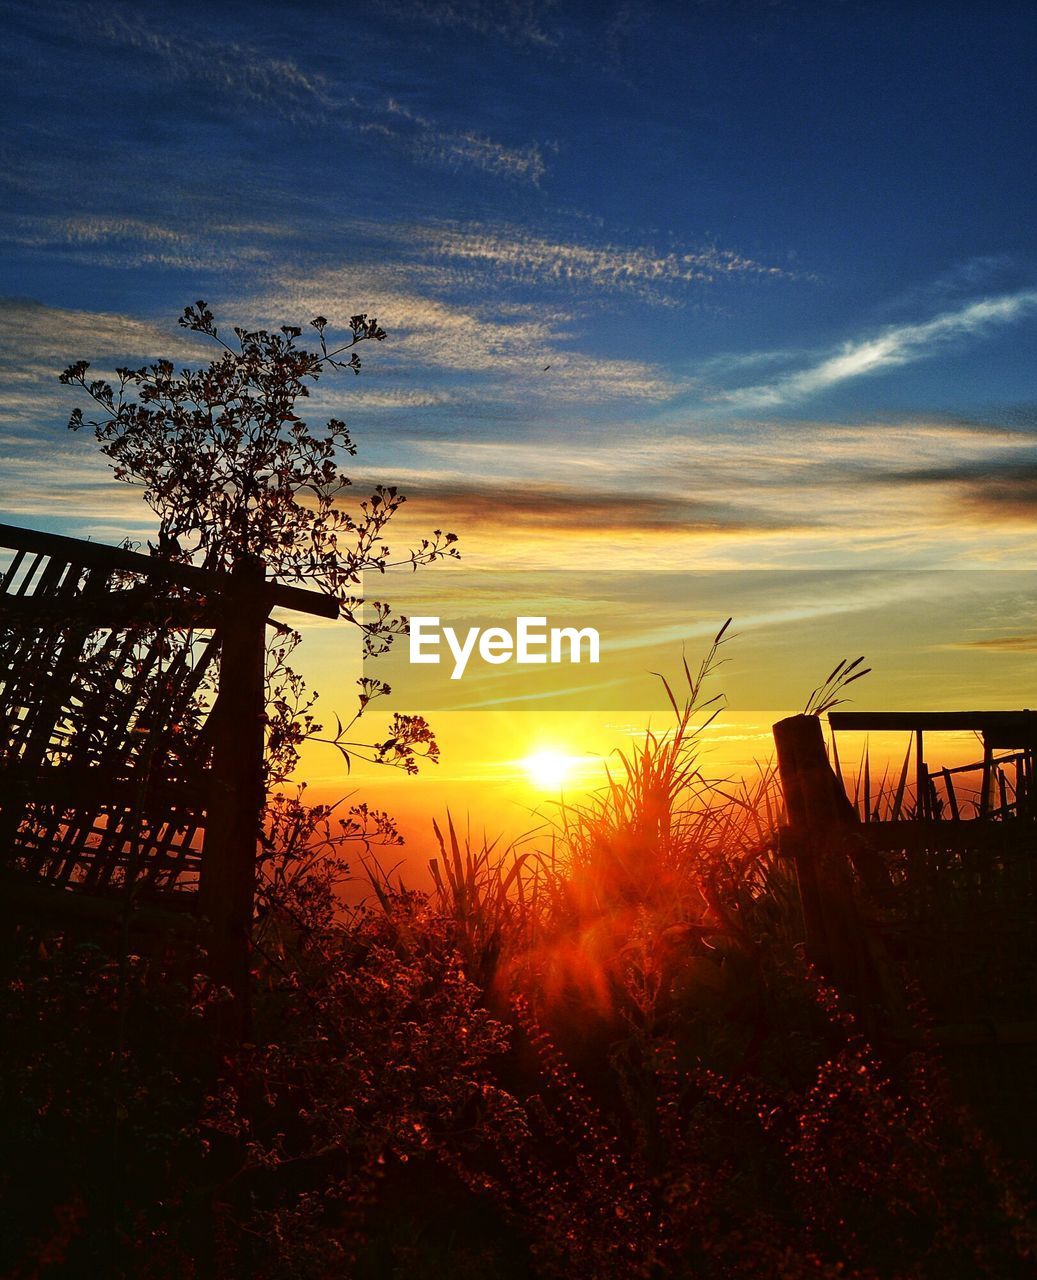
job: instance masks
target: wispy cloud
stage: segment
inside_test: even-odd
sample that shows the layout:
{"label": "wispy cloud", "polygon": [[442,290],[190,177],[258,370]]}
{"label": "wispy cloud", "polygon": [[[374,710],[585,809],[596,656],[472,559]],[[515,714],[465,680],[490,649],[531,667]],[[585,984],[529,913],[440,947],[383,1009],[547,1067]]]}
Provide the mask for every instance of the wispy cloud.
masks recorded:
{"label": "wispy cloud", "polygon": [[82,536],[98,537],[116,543],[128,537],[143,538],[154,532],[155,516],[145,505],[139,490],[114,481],[109,468],[87,439],[59,443],[45,442],[46,465],[41,465],[41,449],[5,448],[0,473],[0,508],[4,519],[37,527],[42,522],[62,521]]}
{"label": "wispy cloud", "polygon": [[666,532],[685,535],[738,530],[785,529],[808,526],[809,520],[792,518],[786,513],[756,511],[747,503],[736,506],[717,496],[683,496],[678,493],[652,493],[616,487],[589,489],[584,484],[551,482],[512,484],[419,477],[422,504],[443,512],[443,519],[452,529],[494,523],[501,529],[538,531],[553,535],[594,531],[597,537],[639,531],[653,536]]}
{"label": "wispy cloud", "polygon": [[371,134],[422,163],[451,168],[468,167],[496,177],[533,184],[538,184],[546,169],[541,148],[535,143],[519,146],[502,143],[474,129],[458,129],[436,122],[392,96],[358,96],[344,91],[335,81],[288,58],[276,58],[240,42],[193,39],[179,32],[167,33],[99,8],[88,8],[76,17],[98,41],[138,54],[169,79],[204,86],[215,104],[226,110],[254,112],[258,107],[295,123],[319,123],[325,128]]}
{"label": "wispy cloud", "polygon": [[274,294],[252,303],[265,323],[289,312],[346,316],[360,309],[377,315],[392,339],[378,355],[382,369],[407,370],[407,377],[453,377],[458,400],[474,392],[469,378],[479,378],[475,392],[483,405],[602,403],[635,400],[661,405],[683,389],[661,367],[633,359],[587,355],[574,350],[571,316],[535,305],[456,303],[421,290],[425,271],[420,265],[412,269],[375,266],[308,273],[283,273]]}
{"label": "wispy cloud", "polygon": [[205,349],[200,342],[172,324],[163,326],[122,314],[53,307],[28,299],[0,299],[0,364],[5,391],[18,384],[35,385],[48,381],[57,387],[57,377],[61,370],[76,359],[87,358],[102,368],[111,368],[113,363],[152,358],[159,355],[178,357],[196,355]]}
{"label": "wispy cloud", "polygon": [[890,301],[888,314],[893,322],[898,317],[917,314],[921,311],[947,310],[963,305],[981,295],[991,296],[1011,293],[1028,282],[1025,264],[1011,254],[978,254],[953,263],[930,280],[915,282]]}
{"label": "wispy cloud", "polygon": [[4,427],[0,448],[0,506],[5,518],[32,525],[57,521],[74,532],[116,543],[129,535],[141,538],[154,528],[154,516],[144,503],[140,490],[114,481],[107,461],[99,452],[88,430],[72,436],[65,427],[72,406],[83,403],[83,396],[58,383],[59,371],[78,358],[88,359],[100,376],[110,375],[115,365],[140,363],[160,355],[191,360],[202,350],[197,341],[171,325],[168,330],[124,315],[48,307],[30,300],[0,299],[0,423]]}
{"label": "wispy cloud", "polygon": [[558,44],[558,35],[551,25],[551,18],[558,8],[554,0],[375,0],[374,8],[379,13],[408,23],[421,22],[435,28],[466,31],[518,45],[525,45],[540,49],[550,48]]}
{"label": "wispy cloud", "polygon": [[[939,465],[950,453],[984,475],[996,461],[999,480],[1032,453],[1032,437],[1023,431],[934,419],[846,424],[779,421],[742,430],[692,424],[683,434],[640,436],[635,450],[622,426],[595,432],[593,448],[577,449],[543,431],[514,441],[409,439],[404,460],[375,448],[374,469],[390,467],[411,500],[402,519],[417,526],[444,521],[464,534],[465,552],[492,560],[504,540],[527,563],[555,563],[559,536],[564,534],[567,562],[600,566],[603,552],[646,568],[853,565],[914,563],[971,567],[1000,561],[1020,565],[1019,524],[997,523],[989,506],[995,495],[967,486],[957,470],[946,476]],[[1012,491],[1019,520],[1037,520],[1037,482],[1023,474]],[[912,472],[902,466],[908,458],[917,464]]]}
{"label": "wispy cloud", "polygon": [[1014,653],[1028,653],[1037,652],[1037,634],[1020,634],[1016,635],[999,636],[963,642],[952,647],[981,651]]}
{"label": "wispy cloud", "polygon": [[311,120],[336,104],[330,83],[323,76],[306,71],[291,59],[272,58],[242,43],[192,39],[181,31],[168,35],[106,8],[92,6],[76,9],[77,23],[104,42],[142,54],[171,77],[206,85],[221,97],[250,108],[260,106],[294,120]]}
{"label": "wispy cloud", "polygon": [[[809,564],[814,557],[860,563],[909,555],[929,564],[1017,556],[1020,525],[1037,523],[1032,425],[924,418],[841,424],[782,420],[720,423],[670,409],[649,433],[637,415],[639,402],[666,403],[678,388],[663,371],[634,361],[585,358],[564,350],[566,319],[520,306],[499,310],[450,305],[407,290],[405,277],[371,270],[288,279],[272,294],[232,313],[240,323],[279,323],[318,312],[338,317],[365,309],[380,316],[392,338],[369,357],[361,379],[322,381],[308,407],[313,419],[346,415],[362,451],[350,472],[360,487],[375,480],[399,484],[411,499],[399,517],[398,542],[435,525],[462,533],[466,555],[496,557],[503,542],[533,564],[556,560],[560,538],[572,563],[600,564],[603,554],[651,568],[695,563],[721,567],[759,563]],[[10,514],[56,509],[96,531],[101,518],[133,528],[142,520],[85,439],[66,436],[62,427],[75,398],[55,381],[57,372],[76,357],[91,358],[99,371],[164,355],[193,364],[213,353],[170,323],[159,326],[121,316],[59,309],[17,299],[0,305],[0,426],[6,438],[0,500]],[[629,426],[614,402],[630,407]],[[393,431],[382,430],[391,410]]]}
{"label": "wispy cloud", "polygon": [[267,237],[275,236],[280,242],[288,237],[285,229],[248,227],[247,231],[222,226],[181,228],[146,218],[84,215],[71,217],[18,218],[0,221],[0,239],[9,244],[104,267],[123,269],[154,267],[192,272],[252,270],[272,262],[276,254]]}
{"label": "wispy cloud", "polygon": [[845,343],[840,349],[795,372],[787,373],[772,381],[721,393],[719,398],[726,406],[740,410],[775,408],[796,403],[846,382],[932,357],[952,343],[982,336],[994,328],[1019,321],[1037,310],[1037,288],[979,300],[922,322],[890,326],[874,336]]}
{"label": "wispy cloud", "polygon": [[[435,387],[414,388],[396,387],[382,388],[372,378],[360,380],[352,390],[351,399],[355,399],[357,407],[363,410],[387,410],[392,411],[450,407],[463,405],[463,399],[456,391]],[[318,408],[322,408],[324,402],[330,400],[329,396],[313,395],[312,400]]]}
{"label": "wispy cloud", "polygon": [[[533,440],[423,440],[414,446],[431,467],[462,476],[468,467],[497,478],[502,488],[529,478],[547,481],[564,470],[570,482],[592,490],[606,487],[610,478],[621,474],[635,487],[666,493],[721,495],[727,503],[746,493],[799,491],[810,501],[826,490],[834,497],[841,490],[866,485],[888,491],[892,479],[900,483],[946,481],[995,472],[1001,477],[1017,471],[1023,458],[1032,456],[1033,436],[1029,431],[939,418],[876,419],[852,424],[800,421],[726,425],[702,424],[686,415],[670,414],[666,426],[638,436],[639,448],[631,449],[632,430],[620,425],[596,432],[593,448],[574,450],[569,441],[538,432]],[[956,459],[952,468],[946,464],[949,454]]]}
{"label": "wispy cloud", "polygon": [[354,126],[363,132],[376,133],[398,146],[404,147],[418,160],[450,168],[471,167],[498,177],[538,185],[545,172],[542,149],[536,144],[508,146],[472,130],[452,130],[440,125],[390,96],[384,103],[373,103],[353,98],[350,104],[355,114]]}
{"label": "wispy cloud", "polygon": [[674,287],[712,283],[723,277],[785,279],[789,274],[782,269],[715,246],[694,250],[658,251],[648,247],[624,247],[613,244],[600,245],[554,240],[525,233],[517,228],[432,228],[414,228],[415,239],[436,259],[469,264],[493,280],[506,279],[542,285],[582,285],[600,290],[633,292],[653,301],[672,302]]}
{"label": "wispy cloud", "polygon": [[952,463],[920,468],[891,471],[886,478],[898,485],[906,484],[944,492],[947,503],[961,516],[988,523],[994,528],[999,522],[1008,521],[1037,525],[1037,465],[1034,461],[1033,438],[1013,450],[999,454],[989,451],[979,456],[959,458]]}

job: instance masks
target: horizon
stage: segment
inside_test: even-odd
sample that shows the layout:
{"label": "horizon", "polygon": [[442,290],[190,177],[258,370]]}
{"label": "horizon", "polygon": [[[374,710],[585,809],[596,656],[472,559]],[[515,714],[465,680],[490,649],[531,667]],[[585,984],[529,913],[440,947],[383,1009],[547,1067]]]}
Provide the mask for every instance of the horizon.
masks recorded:
{"label": "horizon", "polygon": [[[731,613],[741,634],[722,680],[733,730],[719,769],[747,763],[747,740],[769,751],[769,718],[795,711],[835,661],[864,651],[875,673],[853,690],[860,707],[1021,706],[1032,700],[1037,621],[1028,593],[977,595],[993,570],[1030,573],[1037,517],[1033,359],[1037,345],[1037,262],[1032,233],[1035,10],[1023,4],[576,5],[375,2],[360,14],[299,17],[274,6],[5,4],[4,70],[21,109],[4,119],[4,282],[0,304],[0,519],[104,542],[148,539],[154,520],[132,488],[114,483],[93,441],[64,430],[77,399],[56,377],[73,359],[89,359],[98,372],[163,356],[194,365],[209,357],[174,321],[186,303],[204,296],[225,327],[376,315],[390,336],[362,353],[362,374],[323,380],[306,407],[312,424],[342,415],[357,444],[354,485],[398,484],[409,500],[388,530],[399,552],[436,526],[458,533],[463,560],[416,576],[443,616],[471,578],[521,570],[642,576],[713,572],[730,585],[728,602],[665,600],[603,615],[634,672],[627,706],[616,705],[604,676],[581,706],[543,693],[540,713],[495,686],[479,708],[435,710],[436,690],[399,709],[429,714],[444,743],[444,761],[418,782],[360,768],[349,777],[315,750],[305,763],[315,796],[363,787],[406,816],[454,798],[483,822],[543,795],[522,761],[544,752],[597,761],[666,711],[652,670],[676,671]],[[307,624],[299,661],[330,718],[353,698],[348,640]],[[790,575],[781,620],[744,595],[747,571]],[[856,605],[835,582],[885,580]],[[890,589],[904,572],[930,578],[924,592]],[[937,589],[948,571],[966,572],[950,596]]]}

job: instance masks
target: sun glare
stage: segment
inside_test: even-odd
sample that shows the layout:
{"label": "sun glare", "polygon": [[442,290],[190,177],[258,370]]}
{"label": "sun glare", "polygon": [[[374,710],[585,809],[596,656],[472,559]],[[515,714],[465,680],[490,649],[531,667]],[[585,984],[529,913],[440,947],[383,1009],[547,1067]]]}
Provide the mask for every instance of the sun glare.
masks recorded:
{"label": "sun glare", "polygon": [[545,749],[533,753],[523,759],[522,764],[530,780],[537,786],[545,790],[559,790],[563,788],[570,773],[577,762],[576,758],[557,750]]}

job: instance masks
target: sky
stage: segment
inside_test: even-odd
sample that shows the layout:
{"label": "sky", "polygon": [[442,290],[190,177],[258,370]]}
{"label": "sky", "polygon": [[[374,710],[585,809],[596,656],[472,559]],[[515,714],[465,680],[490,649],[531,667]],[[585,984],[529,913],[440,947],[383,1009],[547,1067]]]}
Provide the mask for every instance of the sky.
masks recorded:
{"label": "sky", "polygon": [[[376,314],[390,337],[365,357],[362,375],[324,382],[310,410],[345,417],[359,450],[351,470],[357,484],[397,483],[410,499],[397,521],[401,548],[434,526],[459,533],[463,573],[713,571],[729,575],[731,608],[750,637],[768,622],[744,592],[744,570],[822,574],[842,568],[930,573],[1033,569],[1037,505],[1037,247],[1034,234],[1036,9],[1031,3],[868,3],[863,0],[570,4],[545,0],[371,0],[363,5],[32,3],[0,3],[5,104],[0,123],[0,520],[110,541],[146,537],[151,518],[135,493],[115,484],[88,437],[64,430],[74,399],[55,374],[79,357],[101,370],[162,355],[189,363],[206,355],[174,322],[187,303],[204,297],[228,327]],[[890,588],[884,625],[902,659],[870,686],[876,706],[910,690],[927,707],[957,702],[952,653],[982,652],[985,665],[968,667],[969,701],[1025,704],[1037,623],[1022,589],[1015,610],[969,612],[949,585],[936,588],[909,680],[902,591]],[[819,648],[801,637],[773,662],[805,695],[864,630],[851,619]],[[487,723],[449,712],[443,739],[455,742],[454,777],[471,779]],[[322,630],[310,638],[314,683],[337,697],[347,648]],[[787,710],[785,687],[746,694],[755,741],[766,744],[768,713]],[[642,612],[648,639],[629,659],[641,671],[654,669],[660,627]],[[822,578],[804,575],[789,588],[790,613],[800,618]],[[550,707],[493,764],[543,738]],[[464,579],[441,577],[444,595],[464,594]],[[679,609],[665,634],[678,660]]]}

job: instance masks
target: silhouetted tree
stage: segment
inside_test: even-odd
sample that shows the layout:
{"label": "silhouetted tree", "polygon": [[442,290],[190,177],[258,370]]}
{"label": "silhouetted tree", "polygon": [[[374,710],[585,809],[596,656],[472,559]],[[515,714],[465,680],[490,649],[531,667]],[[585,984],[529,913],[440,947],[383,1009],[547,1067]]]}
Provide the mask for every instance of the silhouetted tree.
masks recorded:
{"label": "silhouetted tree", "polygon": [[[393,562],[384,529],[406,499],[393,487],[378,486],[351,511],[342,502],[351,482],[339,462],[356,451],[344,422],[333,417],[321,428],[310,427],[295,410],[326,370],[361,370],[357,346],[386,338],[376,320],[362,314],[351,317],[346,338],[331,342],[325,317],[310,321],[319,350],[300,347],[301,328],[287,325],[274,332],[233,328],[234,342],[225,340],[204,300],[186,308],[179,325],[214,341],[222,352],[204,368],[176,370],[170,360],[116,371],[117,383],[88,378],[89,362],[76,361],[59,376],[62,383],[84,388],[101,412],[89,421],[77,407],[68,422],[73,431],[90,425],[118,480],[143,488],[144,499],[159,518],[157,541],[149,544],[154,555],[225,572],[245,557],[262,557],[269,575],[280,582],[305,583],[337,598],[341,616],[362,629],[364,656],[382,653],[407,626],[386,604],[356,595],[364,574],[406,564],[414,568],[457,553],[455,535],[437,530]],[[284,778],[292,771],[301,739],[321,733],[311,714],[314,699],[287,661],[299,635],[282,626],[280,643],[272,653],[269,687],[271,710],[268,762],[272,778]],[[437,758],[435,741],[423,717],[396,715],[382,743],[351,742],[349,732],[373,698],[390,692],[384,682],[362,677],[356,715],[331,738],[348,763],[354,754],[414,771],[416,757]]]}

